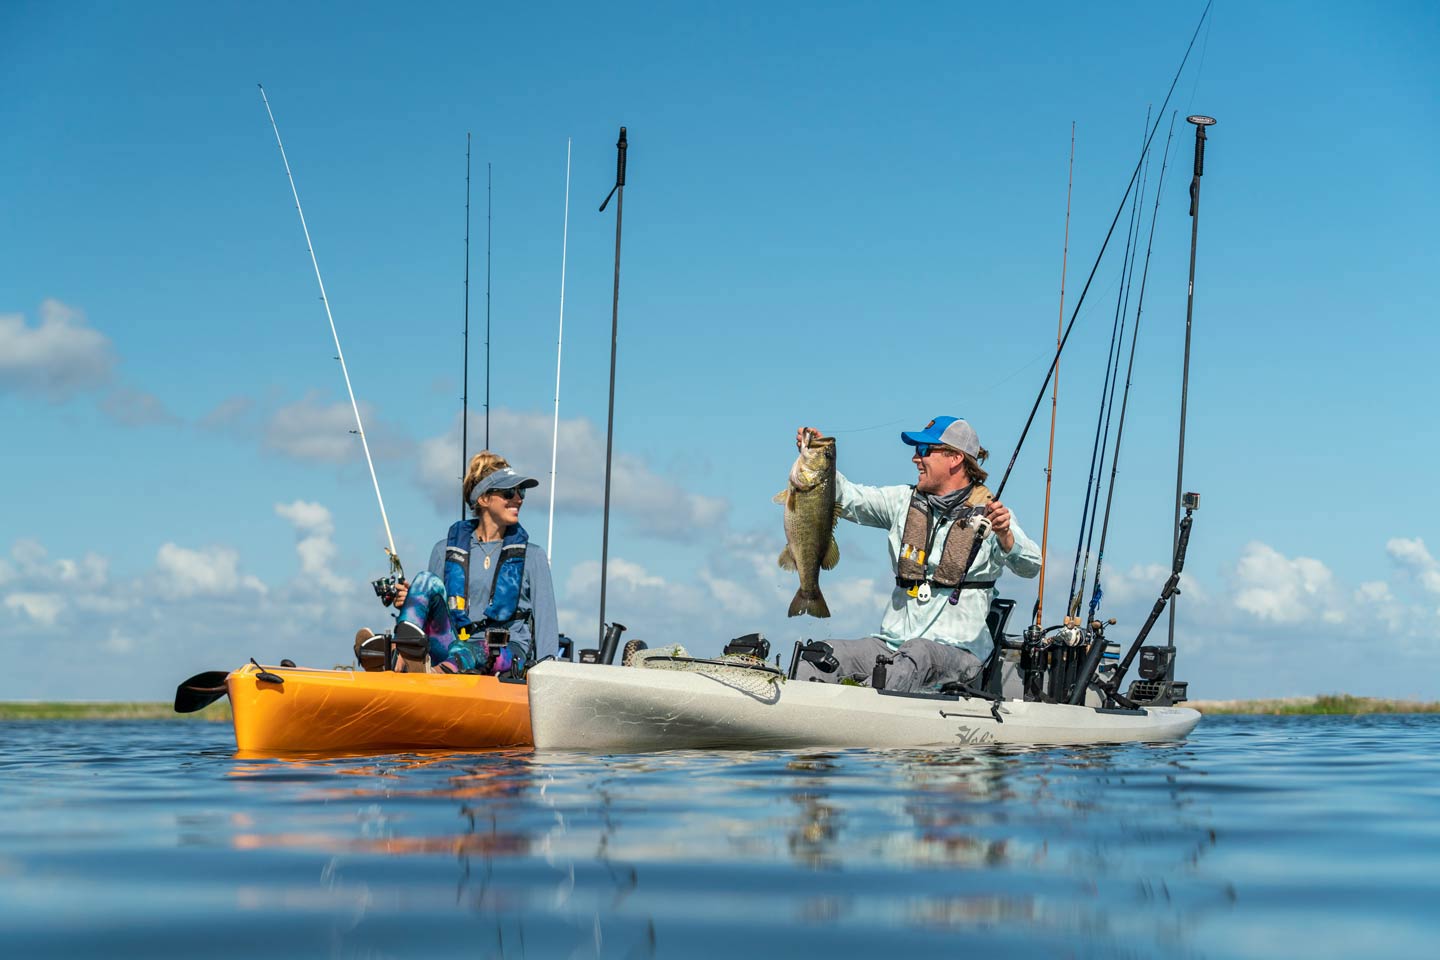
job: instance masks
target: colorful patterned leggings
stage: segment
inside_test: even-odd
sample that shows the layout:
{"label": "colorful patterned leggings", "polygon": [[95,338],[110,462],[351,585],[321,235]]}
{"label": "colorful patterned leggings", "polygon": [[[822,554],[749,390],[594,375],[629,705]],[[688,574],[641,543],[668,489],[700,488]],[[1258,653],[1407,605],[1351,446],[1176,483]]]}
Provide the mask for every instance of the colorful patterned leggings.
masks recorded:
{"label": "colorful patterned leggings", "polygon": [[524,659],[518,644],[513,644],[499,653],[490,669],[486,669],[488,654],[483,636],[473,640],[462,641],[458,639],[451,620],[446,589],[442,579],[427,570],[418,574],[410,585],[406,599],[397,618],[421,628],[427,637],[431,662],[436,665],[447,664],[459,673],[502,673]]}

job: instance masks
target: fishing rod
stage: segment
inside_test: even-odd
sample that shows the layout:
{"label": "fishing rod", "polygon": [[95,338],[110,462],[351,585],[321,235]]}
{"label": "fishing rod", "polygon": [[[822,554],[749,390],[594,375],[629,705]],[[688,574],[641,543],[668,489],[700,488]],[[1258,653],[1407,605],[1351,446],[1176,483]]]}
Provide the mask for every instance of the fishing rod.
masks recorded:
{"label": "fishing rod", "polygon": [[[1181,518],[1189,368],[1190,362],[1198,220],[1201,180],[1203,173],[1204,153],[1207,136],[1206,128],[1217,123],[1214,118],[1203,115],[1187,116],[1187,121],[1195,126],[1195,144],[1193,173],[1190,189],[1190,213],[1192,225],[1181,399],[1173,541],[1174,549],[1178,552],[1181,536]],[[1177,605],[1173,601],[1170,605],[1168,643],[1173,647]]]}
{"label": "fishing rod", "polygon": [[[387,553],[392,575],[403,579],[403,573],[395,546],[368,443],[330,306],[294,180],[275,120],[262,84],[257,84],[274,132],[295,202],[320,291],[320,298],[326,312],[346,386],[357,425],[356,432],[360,438],[376,495],[387,538]],[[377,584],[377,594],[381,590]]]}
{"label": "fishing rod", "polygon": [[[1078,617],[1084,596],[1099,509],[1100,484],[1109,447],[1110,428],[1119,376],[1119,363],[1125,337],[1125,319],[1128,315],[1128,298],[1133,275],[1134,258],[1131,251],[1138,252],[1138,231],[1140,223],[1137,215],[1148,177],[1149,156],[1147,151],[1141,181],[1141,190],[1132,197],[1130,218],[1122,267],[1107,363],[1097,416],[1097,422],[1080,529],[1075,562],[1079,570],[1072,570],[1072,590],[1068,611],[1071,617]],[[1151,108],[1147,105],[1147,116],[1143,130],[1149,127]],[[1077,590],[1074,577],[1078,571],[1079,585]],[[1093,505],[1090,497],[1092,485],[1095,498]],[[1085,562],[1081,565],[1081,543]]]}
{"label": "fishing rod", "polygon": [[[1112,236],[1142,168],[1151,143],[1158,129],[1160,119],[1158,116],[1146,140],[1086,281],[1036,398],[994,497],[995,502],[1000,500],[1048,386],[1057,369],[1059,361]],[[1214,0],[1209,0],[1195,29],[1163,101],[1159,113],[1163,116]],[[987,515],[979,520],[964,568],[967,572],[973,565],[980,548],[990,533],[991,525]],[[1026,647],[1021,656],[1022,670],[1026,669],[1026,653],[1031,647],[1030,640],[1040,641],[1044,631],[1037,626],[1025,630]],[[949,603],[958,603],[959,589],[950,595]],[[1068,625],[1067,629],[1078,632],[1077,627]],[[1031,674],[1027,671],[1027,688]],[[1092,648],[1100,645],[1092,642]]]}
{"label": "fishing rod", "polygon": [[487,264],[486,287],[486,375],[485,402],[485,449],[490,450],[490,399],[491,375],[491,243],[493,211],[492,164],[487,161]]}
{"label": "fishing rod", "polygon": [[623,191],[625,180],[628,143],[625,126],[621,126],[617,143],[617,171],[615,185],[600,206],[599,211],[603,213],[613,196],[617,202],[614,280],[612,302],[612,332],[611,345],[604,494],[599,629],[601,650],[605,648],[605,614],[608,560],[608,539],[611,489],[616,358],[618,335],[618,301],[620,285],[621,239],[623,211]]}
{"label": "fishing rod", "polygon": [[[1034,613],[1034,625],[1039,629],[1043,620],[1043,606],[1051,499],[1055,429],[1058,404],[1058,377],[1058,360],[1052,390],[1052,412],[1046,473],[1044,522],[1042,531],[1041,562],[1037,596]],[[1068,260],[1068,242],[1073,184],[1073,168],[1075,137],[1075,121],[1072,125],[1067,188],[1067,202],[1060,288],[1060,302],[1057,323],[1057,352],[1060,348],[1064,319],[1065,280]]]}
{"label": "fishing rod", "polygon": [[1108,536],[1108,527],[1118,472],[1118,465],[1132,379],[1134,362],[1143,309],[1143,303],[1148,281],[1148,272],[1163,185],[1168,164],[1168,153],[1173,137],[1173,124],[1176,113],[1172,113],[1172,118],[1159,174],[1148,239],[1134,325],[1131,337],[1131,349],[1127,366],[1125,387],[1123,392],[1109,487],[1106,502],[1099,546],[1096,558],[1095,580],[1086,621],[1093,621],[1102,598],[1101,577],[1104,551]]}
{"label": "fishing rod", "polygon": [[[999,499],[1014,467],[1044,395],[1057,366],[1062,352],[1073,330],[1076,320],[1118,221],[1141,170],[1145,154],[1158,128],[1160,121],[1157,117],[1116,211],[1101,247],[1067,325],[1064,335],[1043,381],[1041,387],[995,495]],[[1163,115],[1184,68],[1195,42],[1213,4],[1213,0],[1208,0],[1159,111]]]}
{"label": "fishing rod", "polygon": [[[1113,401],[1114,383],[1118,376],[1119,352],[1123,348],[1124,328],[1122,304],[1127,280],[1137,204],[1132,198],[1130,219],[1117,292],[1117,300],[1100,396],[1090,462],[1087,471],[1087,483],[1077,539],[1077,544],[1066,611],[1068,617],[1078,617],[1088,571],[1090,547],[1094,532],[1094,518],[1091,495],[1093,491],[1098,505],[1098,478],[1102,474],[1105,455],[1108,448],[1109,421],[1107,397]],[[1143,130],[1149,127],[1149,113],[1147,108],[1147,119]],[[1081,565],[1082,547],[1084,560]],[[1102,444],[1102,424],[1104,440]]]}
{"label": "fishing rod", "polygon": [[463,483],[468,471],[468,333],[470,256],[471,160],[471,133],[467,131],[466,173],[464,298],[463,375],[462,404],[462,456],[461,471],[462,491],[461,520],[465,519],[466,511],[468,506],[464,492]]}
{"label": "fishing rod", "polygon": [[560,395],[561,361],[563,349],[563,335],[566,265],[568,238],[568,212],[571,165],[571,139],[567,137],[567,154],[564,217],[562,232],[562,266],[560,287],[559,330],[557,341],[556,383],[554,405],[554,424],[552,434],[552,460],[550,476],[551,480],[547,540],[547,553],[553,566],[553,533],[556,492],[556,472],[558,449],[558,422]]}

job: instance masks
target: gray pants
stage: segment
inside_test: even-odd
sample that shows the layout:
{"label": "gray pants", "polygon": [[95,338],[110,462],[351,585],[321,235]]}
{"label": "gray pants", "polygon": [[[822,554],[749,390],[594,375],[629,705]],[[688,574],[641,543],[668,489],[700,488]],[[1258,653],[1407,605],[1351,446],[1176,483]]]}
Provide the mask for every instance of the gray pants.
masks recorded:
{"label": "gray pants", "polygon": [[877,656],[884,655],[894,660],[886,669],[885,689],[900,692],[933,691],[945,683],[957,680],[972,685],[978,682],[983,665],[977,657],[965,648],[921,638],[907,641],[896,650],[876,636],[853,640],[827,640],[840,666],[831,674],[820,672],[812,663],[801,661],[795,677],[800,681],[815,679],[824,682],[836,682],[849,678],[869,685]]}

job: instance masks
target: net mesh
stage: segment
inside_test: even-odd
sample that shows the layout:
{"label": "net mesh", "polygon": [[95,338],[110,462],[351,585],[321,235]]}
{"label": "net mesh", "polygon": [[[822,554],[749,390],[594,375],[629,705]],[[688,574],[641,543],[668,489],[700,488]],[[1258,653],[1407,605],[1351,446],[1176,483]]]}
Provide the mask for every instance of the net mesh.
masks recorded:
{"label": "net mesh", "polygon": [[641,669],[666,670],[697,673],[755,696],[773,700],[778,694],[779,685],[786,679],[785,674],[778,668],[758,658],[740,654],[729,654],[714,658],[693,658],[680,643],[636,652],[631,661],[632,666]]}

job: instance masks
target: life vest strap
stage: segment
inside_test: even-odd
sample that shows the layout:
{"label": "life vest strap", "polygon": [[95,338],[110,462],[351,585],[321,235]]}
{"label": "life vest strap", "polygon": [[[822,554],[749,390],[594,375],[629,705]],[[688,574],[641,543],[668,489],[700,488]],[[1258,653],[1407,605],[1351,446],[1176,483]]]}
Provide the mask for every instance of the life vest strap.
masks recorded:
{"label": "life vest strap", "polygon": [[920,585],[928,582],[933,589],[940,590],[992,589],[996,586],[997,580],[987,580],[965,581],[957,585],[948,585],[942,584],[933,579],[927,580],[910,580],[896,577],[896,585],[906,590],[911,596],[915,596]]}

